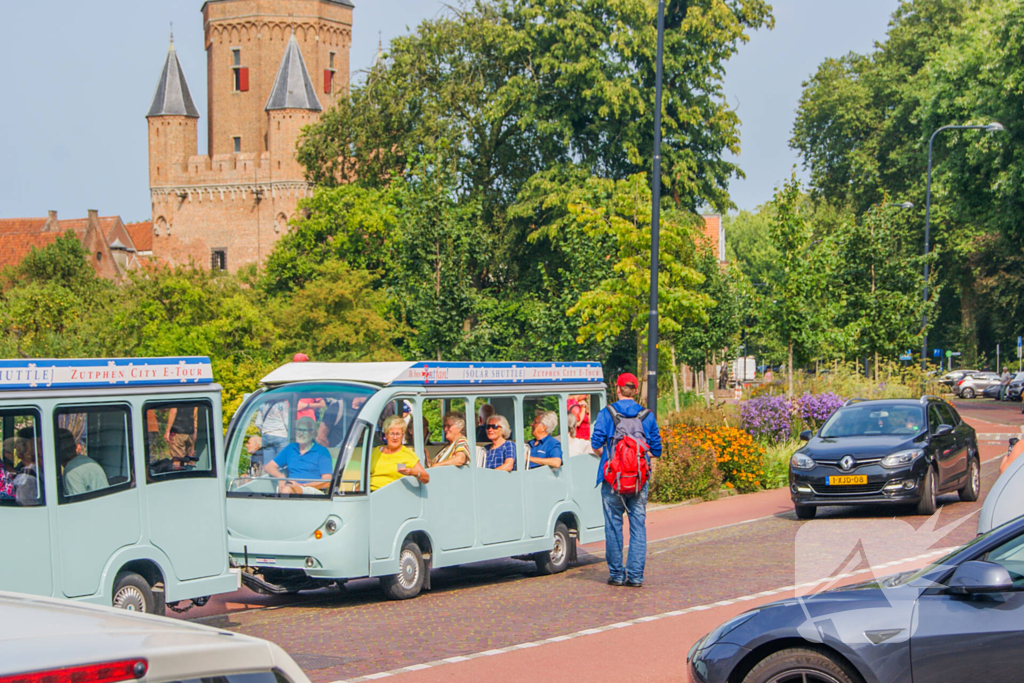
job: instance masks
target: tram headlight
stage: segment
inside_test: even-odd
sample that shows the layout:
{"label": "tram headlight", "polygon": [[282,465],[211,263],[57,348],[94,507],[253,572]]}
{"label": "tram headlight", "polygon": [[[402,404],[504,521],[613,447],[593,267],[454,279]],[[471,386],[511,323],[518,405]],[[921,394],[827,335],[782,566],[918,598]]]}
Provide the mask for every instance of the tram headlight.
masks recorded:
{"label": "tram headlight", "polygon": [[333,534],[337,531],[338,527],[338,522],[334,519],[329,519],[325,525],[325,529],[328,534]]}
{"label": "tram headlight", "polygon": [[315,560],[311,557],[306,557],[305,560],[305,566],[310,569],[314,567],[315,565]]}

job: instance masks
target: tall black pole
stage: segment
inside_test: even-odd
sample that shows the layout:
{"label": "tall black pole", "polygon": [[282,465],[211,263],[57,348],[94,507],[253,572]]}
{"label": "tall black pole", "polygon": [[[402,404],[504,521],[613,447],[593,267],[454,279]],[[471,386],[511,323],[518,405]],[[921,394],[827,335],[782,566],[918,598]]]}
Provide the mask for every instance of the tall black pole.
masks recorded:
{"label": "tall black pole", "polygon": [[661,178],[661,129],[662,73],[664,29],[664,0],[659,0],[658,11],[654,117],[653,171],[652,184],[652,205],[650,283],[648,350],[648,393],[647,407],[656,416],[657,412],[658,324],[658,286]]}
{"label": "tall black pole", "polygon": [[[996,121],[985,125],[951,125],[943,126],[935,130],[929,139],[928,150],[928,159],[926,189],[926,217],[924,251],[924,256],[927,257],[929,250],[930,226],[930,203],[933,142],[938,133],[948,130],[985,130],[989,132],[998,132],[1003,130],[1003,126]],[[925,308],[922,314],[922,342],[921,365],[922,372],[927,370],[927,313]],[[924,266],[923,303],[926,307],[928,299],[928,285],[929,267],[926,259]]]}
{"label": "tall black pole", "polygon": [[[938,128],[929,138],[926,189],[926,219],[924,245],[924,256],[927,257],[929,250],[930,226],[930,202],[933,141],[935,137],[943,128]],[[927,310],[929,265],[925,259],[924,268],[923,297],[922,326],[922,338],[921,369],[923,373],[927,370]]]}

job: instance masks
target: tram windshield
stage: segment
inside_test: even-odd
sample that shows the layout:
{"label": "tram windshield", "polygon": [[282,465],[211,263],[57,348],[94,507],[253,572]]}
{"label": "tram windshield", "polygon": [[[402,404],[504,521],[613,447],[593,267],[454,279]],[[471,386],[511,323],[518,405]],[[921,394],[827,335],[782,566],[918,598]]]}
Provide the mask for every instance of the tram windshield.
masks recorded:
{"label": "tram windshield", "polygon": [[[227,482],[228,495],[271,497],[299,497],[322,498],[330,495],[335,472],[343,471],[342,481],[359,481],[363,463],[353,461],[353,451],[359,459],[363,451],[344,447],[357,416],[375,389],[364,386],[332,384],[294,384],[264,392],[247,406],[244,413],[234,423],[228,447]],[[348,484],[348,492],[358,492],[359,487]]]}

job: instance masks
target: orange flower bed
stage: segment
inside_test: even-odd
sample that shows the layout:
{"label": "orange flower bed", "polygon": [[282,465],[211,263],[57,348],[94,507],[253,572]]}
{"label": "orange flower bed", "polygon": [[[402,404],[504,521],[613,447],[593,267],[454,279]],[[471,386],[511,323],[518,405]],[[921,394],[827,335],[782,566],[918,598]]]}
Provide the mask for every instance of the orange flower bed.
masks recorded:
{"label": "orange flower bed", "polygon": [[679,425],[667,428],[663,434],[663,440],[667,448],[672,449],[674,444],[684,444],[713,453],[719,470],[722,474],[725,486],[743,493],[755,491],[765,487],[767,483],[764,468],[764,449],[756,443],[748,433],[738,428],[725,426],[713,428]]}

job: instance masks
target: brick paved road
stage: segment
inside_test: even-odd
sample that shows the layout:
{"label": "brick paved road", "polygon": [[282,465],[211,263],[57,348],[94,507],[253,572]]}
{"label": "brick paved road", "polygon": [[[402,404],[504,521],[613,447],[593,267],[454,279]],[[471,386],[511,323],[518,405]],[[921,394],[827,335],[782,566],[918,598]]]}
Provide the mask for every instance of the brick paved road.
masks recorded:
{"label": "brick paved road", "polygon": [[[836,535],[796,537],[805,523],[797,522],[791,511],[760,520],[651,542],[645,587],[639,591],[606,586],[606,569],[598,554],[581,553],[580,565],[558,576],[536,577],[532,563],[510,560],[439,570],[432,575],[433,590],[407,602],[382,601],[376,580],[352,581],[344,591],[325,591],[307,596],[302,604],[202,618],[202,622],[273,640],[295,657],[316,683],[351,678],[443,658],[513,645],[625,620],[773,589],[794,583],[796,555],[804,567],[819,563],[827,576],[843,558],[833,558],[835,546],[866,533],[876,542],[890,538],[894,557],[871,557],[874,564],[918,553],[904,550],[906,532],[912,527],[920,530],[927,519],[909,516],[891,525],[892,511],[828,508],[819,515]],[[943,497],[939,527],[976,510],[981,504],[958,503],[955,495]],[[975,536],[974,518],[931,545],[938,547],[957,545]],[[995,461],[983,467],[983,490],[989,490],[997,471]],[[990,459],[1002,450],[993,443],[982,447],[983,458]],[[866,567],[856,559],[841,571]],[[773,501],[767,515],[779,508]],[[679,643],[683,653],[690,643]]]}

